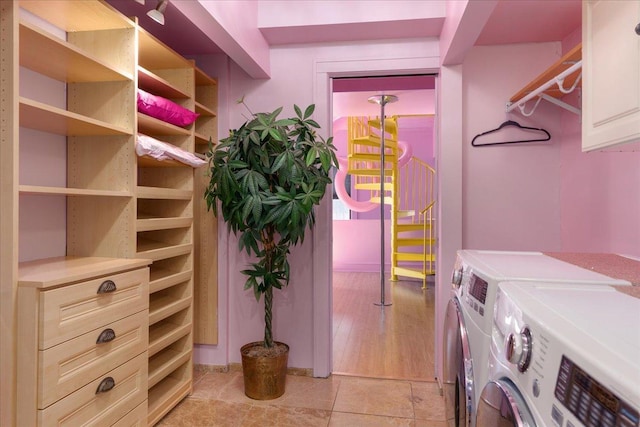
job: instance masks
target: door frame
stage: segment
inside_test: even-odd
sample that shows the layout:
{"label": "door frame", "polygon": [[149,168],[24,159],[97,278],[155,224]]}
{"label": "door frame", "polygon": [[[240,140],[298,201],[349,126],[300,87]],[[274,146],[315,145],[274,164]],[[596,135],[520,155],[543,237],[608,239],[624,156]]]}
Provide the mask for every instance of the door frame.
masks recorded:
{"label": "door frame", "polygon": [[[317,210],[316,223],[312,236],[313,260],[313,377],[328,377],[332,371],[332,232],[332,200],[326,196]],[[383,59],[318,60],[314,62],[314,103],[316,107],[314,118],[328,135],[332,135],[332,79],[338,77],[362,77],[416,74],[440,74],[440,57],[435,55],[431,56]],[[436,151],[439,151],[439,131],[436,135]],[[438,290],[441,286],[436,282],[436,301],[438,301]],[[439,268],[439,256],[436,262],[436,269]],[[438,116],[439,102],[437,102],[436,116]],[[440,235],[441,221],[437,227]],[[438,199],[442,193],[438,191]],[[436,354],[436,364],[438,359]]]}

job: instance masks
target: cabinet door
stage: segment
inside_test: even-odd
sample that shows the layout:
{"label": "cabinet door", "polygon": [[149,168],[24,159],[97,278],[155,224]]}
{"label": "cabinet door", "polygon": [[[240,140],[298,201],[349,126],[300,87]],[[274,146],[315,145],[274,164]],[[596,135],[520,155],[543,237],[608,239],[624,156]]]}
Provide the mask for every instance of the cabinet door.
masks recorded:
{"label": "cabinet door", "polygon": [[640,1],[622,1],[600,0],[598,1],[584,1],[583,6],[583,120],[582,128],[583,151],[587,151],[640,140],[640,36],[633,31],[640,21]]}

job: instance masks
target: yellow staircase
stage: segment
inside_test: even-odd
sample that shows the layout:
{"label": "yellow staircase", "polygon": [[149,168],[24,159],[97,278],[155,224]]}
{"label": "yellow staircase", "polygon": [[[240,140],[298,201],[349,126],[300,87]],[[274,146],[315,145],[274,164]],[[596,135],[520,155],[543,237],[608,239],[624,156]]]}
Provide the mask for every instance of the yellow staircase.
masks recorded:
{"label": "yellow staircase", "polygon": [[[391,280],[397,280],[399,276],[423,279],[423,288],[426,287],[426,277],[435,274],[435,201],[434,184],[435,170],[425,162],[413,156],[409,158],[403,150],[409,148],[398,142],[398,131],[397,116],[384,119],[385,138],[384,181],[381,194],[380,176],[381,162],[381,139],[380,135],[382,124],[379,118],[348,117],[348,174],[352,175],[355,189],[370,191],[370,201],[390,205],[391,221]],[[404,159],[402,166],[398,166],[400,158]]]}

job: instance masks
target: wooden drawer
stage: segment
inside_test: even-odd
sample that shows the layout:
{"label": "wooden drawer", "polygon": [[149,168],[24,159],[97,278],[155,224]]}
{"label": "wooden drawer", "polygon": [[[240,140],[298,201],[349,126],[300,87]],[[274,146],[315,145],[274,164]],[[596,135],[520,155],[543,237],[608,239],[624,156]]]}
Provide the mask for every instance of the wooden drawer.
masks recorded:
{"label": "wooden drawer", "polygon": [[[45,409],[38,411],[38,426],[67,426],[72,427],[81,426],[110,426],[122,418],[123,414],[127,414],[145,401],[147,397],[147,356],[145,352],[123,365],[113,370]],[[99,385],[108,378],[112,378],[115,384],[109,391],[97,392]]]}
{"label": "wooden drawer", "polygon": [[[144,268],[75,284],[41,292],[39,298],[40,311],[39,318],[39,349],[43,350],[80,335],[103,326],[111,321],[117,320],[148,308],[148,288],[149,268]],[[107,292],[98,293],[101,286],[108,288]]]}
{"label": "wooden drawer", "polygon": [[146,399],[144,402],[128,413],[114,424],[112,427],[147,427],[147,410],[148,402]]}
{"label": "wooden drawer", "polygon": [[[102,376],[106,373],[146,350],[148,345],[148,311],[145,310],[109,324],[53,347],[39,352],[38,401],[38,408],[42,409],[71,393],[91,381]],[[109,334],[110,330],[116,336],[111,341],[98,343],[100,335]]]}

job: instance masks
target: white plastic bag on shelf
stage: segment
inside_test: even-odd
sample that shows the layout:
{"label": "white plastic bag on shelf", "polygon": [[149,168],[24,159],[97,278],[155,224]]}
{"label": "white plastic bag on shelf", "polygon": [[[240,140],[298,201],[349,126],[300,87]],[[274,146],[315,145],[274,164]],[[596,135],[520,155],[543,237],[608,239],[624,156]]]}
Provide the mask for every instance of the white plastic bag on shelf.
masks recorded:
{"label": "white plastic bag on shelf", "polygon": [[198,158],[195,154],[191,153],[171,144],[164,142],[143,134],[137,134],[136,139],[136,152],[138,156],[148,156],[160,161],[165,160],[175,160],[194,167],[200,167],[207,163],[205,160]]}

